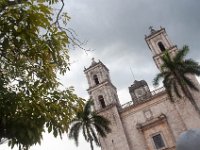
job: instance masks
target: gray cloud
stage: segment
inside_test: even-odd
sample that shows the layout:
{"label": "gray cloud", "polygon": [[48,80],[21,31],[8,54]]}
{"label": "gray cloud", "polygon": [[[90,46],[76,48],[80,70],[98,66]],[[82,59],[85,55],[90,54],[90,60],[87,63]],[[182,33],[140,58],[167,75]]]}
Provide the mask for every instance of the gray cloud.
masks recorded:
{"label": "gray cloud", "polygon": [[90,53],[98,59],[99,59],[110,68],[112,80],[119,90],[131,85],[133,81],[131,74],[129,64],[133,70],[136,79],[143,79],[147,80],[150,86],[153,78],[158,71],[155,66],[149,49],[144,40],[144,35],[149,33],[148,28],[152,24],[155,28],[159,28],[160,25],[166,28],[168,34],[173,43],[178,45],[180,47],[185,44],[189,45],[191,49],[190,56],[198,61],[200,59],[198,50],[199,46],[200,30],[199,32],[200,20],[199,9],[200,1],[196,0],[189,1],[187,0],[179,0],[175,1],[171,0],[166,1],[160,0],[153,0],[149,1],[145,0],[124,0],[123,2],[119,0],[99,0],[95,1],[91,0],[70,1],[72,7],[69,6],[70,14],[72,16],[71,25],[78,33],[81,39],[86,39],[89,41],[87,46],[96,50]]}

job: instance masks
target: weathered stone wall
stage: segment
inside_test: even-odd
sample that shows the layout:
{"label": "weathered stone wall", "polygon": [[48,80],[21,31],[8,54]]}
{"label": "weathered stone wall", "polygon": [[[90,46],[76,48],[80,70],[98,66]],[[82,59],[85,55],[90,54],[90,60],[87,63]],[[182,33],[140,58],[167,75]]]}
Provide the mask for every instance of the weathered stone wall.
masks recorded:
{"label": "weathered stone wall", "polygon": [[101,144],[101,146],[102,150],[130,150],[129,147],[129,145],[127,141],[127,138],[124,131],[123,125],[120,118],[116,105],[110,105],[103,111],[99,113],[105,117],[110,120],[111,124],[110,126],[112,130],[113,131],[109,134],[108,134],[106,138],[100,138]]}
{"label": "weathered stone wall", "polygon": [[131,106],[124,109],[120,114],[127,138],[131,150],[154,150],[155,146],[152,139],[152,136],[157,133],[161,133],[165,144],[167,149],[174,149],[176,140],[181,133],[186,130],[192,128],[200,128],[200,120],[198,115],[193,108],[193,107],[187,99],[182,99],[173,103],[169,99],[166,93],[164,93],[156,96],[152,99],[136,106]]}

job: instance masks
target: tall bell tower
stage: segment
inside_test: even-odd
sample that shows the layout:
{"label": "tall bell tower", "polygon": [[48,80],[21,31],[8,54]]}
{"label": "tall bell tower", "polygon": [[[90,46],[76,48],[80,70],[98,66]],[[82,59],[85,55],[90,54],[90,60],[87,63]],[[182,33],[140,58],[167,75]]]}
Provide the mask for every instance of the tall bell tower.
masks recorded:
{"label": "tall bell tower", "polygon": [[99,137],[100,142],[102,150],[117,150],[119,149],[130,150],[123,124],[121,118],[119,111],[120,111],[120,105],[116,87],[111,83],[109,72],[108,68],[104,65],[101,61],[97,62],[93,59],[91,65],[87,68],[85,68],[84,72],[85,72],[88,82],[89,85],[88,92],[91,98],[94,102],[94,108],[96,112],[106,118],[110,121],[110,127],[112,131],[112,132],[108,134],[106,138],[103,138]]}
{"label": "tall bell tower", "polygon": [[176,45],[175,45],[170,41],[166,32],[165,28],[160,27],[160,29],[158,30],[153,29],[153,27],[149,27],[150,31],[150,34],[145,36],[145,40],[151,51],[153,55],[153,58],[158,69],[160,70],[162,63],[161,57],[166,50],[168,50],[172,57],[176,52],[178,50]]}
{"label": "tall bell tower", "polygon": [[112,104],[120,105],[119,104],[119,99],[118,97],[116,88],[111,82],[108,68],[101,62],[102,61],[96,62],[93,57],[91,65],[86,70],[86,67],[84,71],[85,73],[88,81],[89,87],[88,92],[92,100],[94,100],[94,107],[96,111],[103,109]]}

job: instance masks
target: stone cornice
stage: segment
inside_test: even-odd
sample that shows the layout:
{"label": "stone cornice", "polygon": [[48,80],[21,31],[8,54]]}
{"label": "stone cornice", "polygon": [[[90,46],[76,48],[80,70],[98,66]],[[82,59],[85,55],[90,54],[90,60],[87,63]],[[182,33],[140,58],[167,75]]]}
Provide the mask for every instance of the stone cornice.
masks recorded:
{"label": "stone cornice", "polygon": [[143,131],[148,129],[152,127],[158,125],[156,124],[160,124],[166,122],[167,120],[166,116],[164,114],[160,114],[158,117],[154,118],[151,119],[146,121],[147,122],[142,123],[138,123],[136,126],[137,129],[143,132]]}
{"label": "stone cornice", "polygon": [[108,110],[114,107],[118,107],[118,104],[116,103],[112,103],[108,105],[104,108],[101,108],[101,110],[97,110],[96,113],[99,114]]}
{"label": "stone cornice", "polygon": [[[177,49],[177,45],[175,45],[171,47],[167,50],[170,52]],[[159,53],[161,54],[157,54],[153,56],[153,60],[154,59],[157,57],[159,57],[163,55],[165,53]]]}
{"label": "stone cornice", "polygon": [[112,86],[116,91],[116,87],[108,80],[106,80],[102,82],[101,83],[91,87],[88,89],[87,90],[89,93],[95,90],[100,88],[101,87],[106,86],[104,85],[108,85]]}

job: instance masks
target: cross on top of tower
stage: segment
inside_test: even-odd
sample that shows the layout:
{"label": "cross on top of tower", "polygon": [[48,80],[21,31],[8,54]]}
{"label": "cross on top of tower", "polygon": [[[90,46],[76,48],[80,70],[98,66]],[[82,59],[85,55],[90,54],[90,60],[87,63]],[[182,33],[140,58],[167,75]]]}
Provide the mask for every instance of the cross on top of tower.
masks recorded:
{"label": "cross on top of tower", "polygon": [[92,65],[96,64],[95,58],[93,56],[92,61]]}
{"label": "cross on top of tower", "polygon": [[150,26],[149,29],[151,33],[154,33],[156,30],[152,27],[154,26]]}

